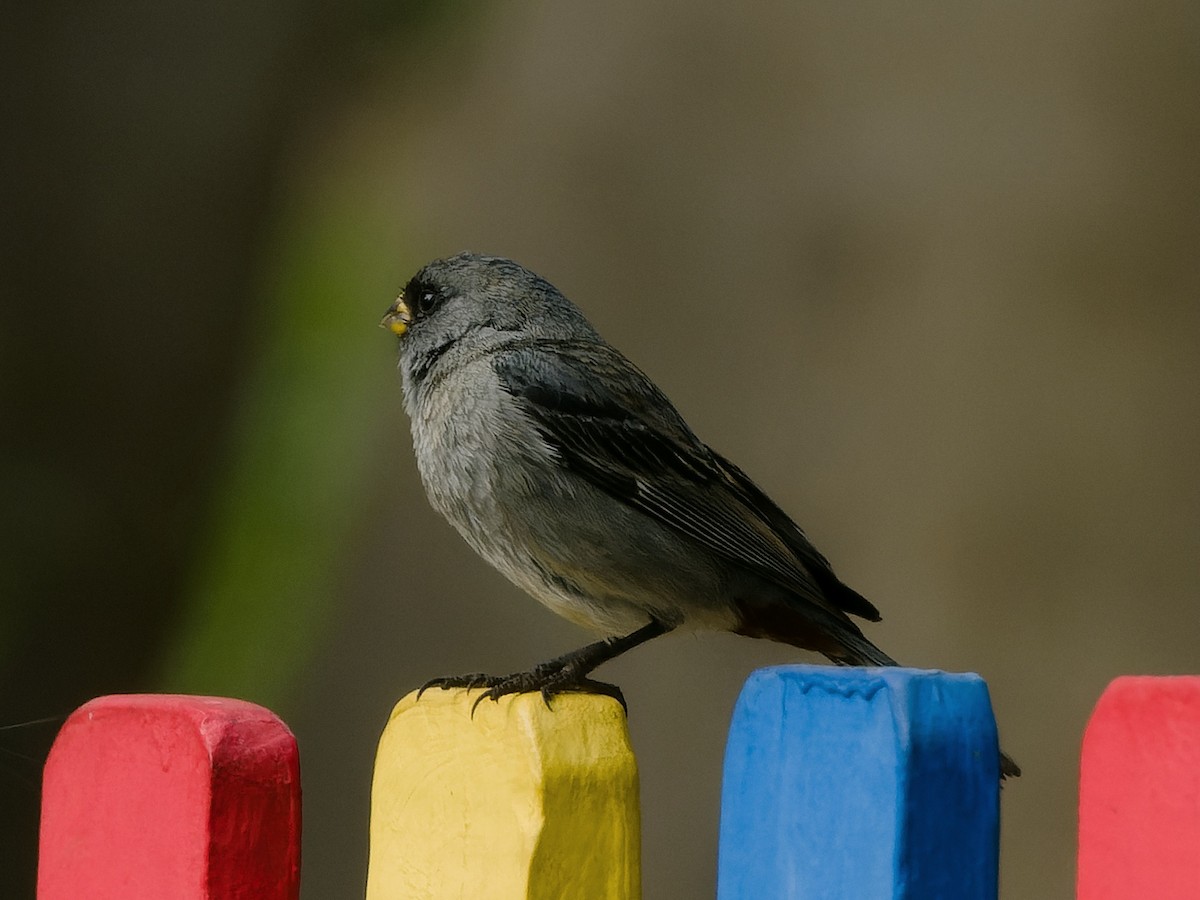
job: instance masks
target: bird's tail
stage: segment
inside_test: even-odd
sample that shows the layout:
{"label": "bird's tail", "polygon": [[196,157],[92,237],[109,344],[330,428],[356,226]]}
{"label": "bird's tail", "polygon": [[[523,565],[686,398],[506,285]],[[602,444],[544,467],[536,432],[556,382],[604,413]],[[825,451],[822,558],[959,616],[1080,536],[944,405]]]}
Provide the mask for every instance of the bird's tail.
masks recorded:
{"label": "bird's tail", "polygon": [[[898,666],[899,664],[876,646],[864,636],[845,628],[837,637],[837,641],[845,655],[825,654],[831,661],[840,666]],[[1022,771],[1012,758],[1001,750],[1000,755],[1001,779],[1020,776]]]}
{"label": "bird's tail", "polygon": [[899,666],[900,664],[885,653],[857,630],[842,629],[835,639],[843,653],[839,655],[827,652],[825,655],[835,664],[845,666]]}

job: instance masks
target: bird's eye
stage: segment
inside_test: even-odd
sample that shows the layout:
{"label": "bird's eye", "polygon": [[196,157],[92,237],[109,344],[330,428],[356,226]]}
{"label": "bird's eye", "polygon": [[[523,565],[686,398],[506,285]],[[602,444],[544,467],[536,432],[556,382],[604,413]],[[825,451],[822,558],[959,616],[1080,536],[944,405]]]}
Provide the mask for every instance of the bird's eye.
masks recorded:
{"label": "bird's eye", "polygon": [[415,311],[419,314],[426,314],[432,310],[437,302],[438,296],[435,291],[428,289],[423,289],[417,292],[415,300]]}

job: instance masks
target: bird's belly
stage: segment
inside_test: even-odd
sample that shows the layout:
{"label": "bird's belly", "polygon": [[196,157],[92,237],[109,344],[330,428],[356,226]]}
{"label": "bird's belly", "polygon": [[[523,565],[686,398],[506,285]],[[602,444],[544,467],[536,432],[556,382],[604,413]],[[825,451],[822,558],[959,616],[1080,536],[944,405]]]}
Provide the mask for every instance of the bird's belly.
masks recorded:
{"label": "bird's belly", "polygon": [[654,617],[674,627],[720,630],[733,627],[736,618],[719,573],[709,557],[675,533],[560,467],[530,422],[499,414],[496,408],[477,402],[412,420],[419,469],[431,504],[446,517],[475,551],[511,581],[558,614],[582,626],[604,634],[630,633]]}
{"label": "bird's belly", "polygon": [[605,633],[628,633],[653,618],[674,628],[723,630],[734,626],[735,617],[719,571],[710,560],[678,536],[606,494],[574,478],[561,480],[530,503],[531,514],[512,527],[528,536],[520,542],[525,547],[524,579],[509,576],[542,602],[566,618]]}

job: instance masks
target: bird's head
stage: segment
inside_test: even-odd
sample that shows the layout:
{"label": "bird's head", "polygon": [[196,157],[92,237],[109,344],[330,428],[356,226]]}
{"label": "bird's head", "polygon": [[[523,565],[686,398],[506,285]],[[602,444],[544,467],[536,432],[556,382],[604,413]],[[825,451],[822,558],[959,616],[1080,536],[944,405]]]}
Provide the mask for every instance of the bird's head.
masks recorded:
{"label": "bird's head", "polygon": [[402,362],[412,370],[427,372],[434,362],[461,343],[469,343],[472,349],[485,350],[516,338],[547,339],[596,338],[596,333],[581,312],[548,281],[509,259],[464,253],[434,261],[423,266],[408,282],[379,324],[399,337]]}

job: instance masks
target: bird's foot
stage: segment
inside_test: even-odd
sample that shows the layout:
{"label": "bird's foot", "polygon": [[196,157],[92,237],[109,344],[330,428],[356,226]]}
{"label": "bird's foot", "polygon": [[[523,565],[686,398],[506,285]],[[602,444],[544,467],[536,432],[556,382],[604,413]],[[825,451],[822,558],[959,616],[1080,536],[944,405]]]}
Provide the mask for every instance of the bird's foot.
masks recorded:
{"label": "bird's foot", "polygon": [[551,709],[551,700],[556,695],[566,693],[593,693],[611,697],[617,700],[627,713],[627,705],[621,691],[617,686],[582,676],[572,667],[547,663],[528,671],[499,676],[476,673],[458,676],[449,676],[432,679],[419,689],[418,698],[429,688],[453,689],[460,688],[469,690],[484,689],[472,706],[472,715],[481,702],[488,699],[498,701],[500,697],[511,694],[539,692],[547,707]]}
{"label": "bird's foot", "polygon": [[481,673],[472,673],[455,676],[445,676],[432,679],[424,684],[418,689],[417,696],[418,701],[424,692],[432,688],[437,688],[445,690],[460,689],[471,690],[481,688],[490,688],[505,680],[505,676],[498,676]]}

